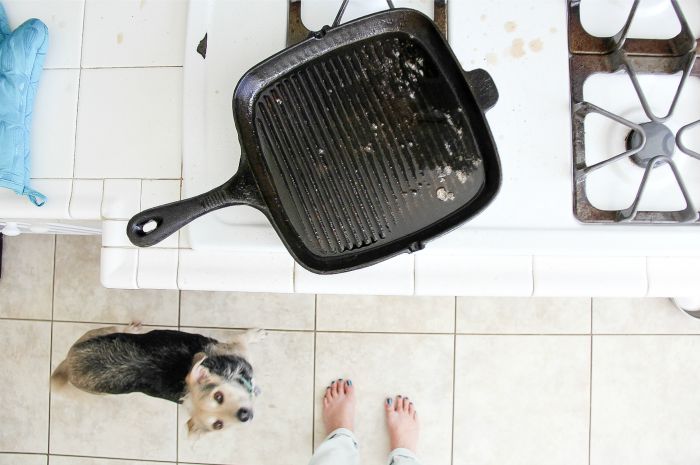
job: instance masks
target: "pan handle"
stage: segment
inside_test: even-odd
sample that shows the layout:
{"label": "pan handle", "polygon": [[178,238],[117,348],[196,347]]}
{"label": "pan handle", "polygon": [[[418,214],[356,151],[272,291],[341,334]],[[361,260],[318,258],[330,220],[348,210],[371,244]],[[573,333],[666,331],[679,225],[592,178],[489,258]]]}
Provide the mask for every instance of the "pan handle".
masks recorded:
{"label": "pan handle", "polygon": [[205,214],[224,207],[235,205],[249,205],[262,209],[263,202],[248,167],[242,165],[234,176],[224,184],[198,196],[151,208],[134,215],[127,224],[127,236],[132,243],[139,247],[149,247],[162,241],[195,219]]}
{"label": "pan handle", "polygon": [[492,78],[488,72],[482,69],[478,68],[473,70],[463,72],[465,78],[480,108],[485,112],[491,108],[496,104],[499,97],[498,91]]}

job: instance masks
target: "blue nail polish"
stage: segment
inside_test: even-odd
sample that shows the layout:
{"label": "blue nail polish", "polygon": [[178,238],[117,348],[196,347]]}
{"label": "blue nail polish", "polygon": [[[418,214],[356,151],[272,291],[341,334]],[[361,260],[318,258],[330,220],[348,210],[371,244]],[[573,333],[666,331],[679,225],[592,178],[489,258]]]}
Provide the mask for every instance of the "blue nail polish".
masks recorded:
{"label": "blue nail polish", "polygon": [[352,382],[351,380],[347,380],[346,382],[348,386],[352,386]]}
{"label": "blue nail polish", "polygon": [[387,405],[391,406],[390,405],[392,404],[392,400],[391,398],[387,398],[386,401]]}

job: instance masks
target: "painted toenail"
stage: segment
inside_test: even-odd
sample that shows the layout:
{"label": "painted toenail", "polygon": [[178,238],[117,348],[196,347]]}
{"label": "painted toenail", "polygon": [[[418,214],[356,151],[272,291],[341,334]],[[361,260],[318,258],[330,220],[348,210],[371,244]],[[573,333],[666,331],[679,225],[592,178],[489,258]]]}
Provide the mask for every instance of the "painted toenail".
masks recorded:
{"label": "painted toenail", "polygon": [[391,398],[387,398],[386,401],[387,405],[391,405],[392,404],[392,400]]}
{"label": "painted toenail", "polygon": [[336,381],[341,382],[342,380],[342,378],[340,378]]}
{"label": "painted toenail", "polygon": [[336,381],[335,380],[331,382],[331,385],[335,384]]}
{"label": "painted toenail", "polygon": [[351,380],[347,380],[346,382],[348,386],[352,386],[352,382]]}

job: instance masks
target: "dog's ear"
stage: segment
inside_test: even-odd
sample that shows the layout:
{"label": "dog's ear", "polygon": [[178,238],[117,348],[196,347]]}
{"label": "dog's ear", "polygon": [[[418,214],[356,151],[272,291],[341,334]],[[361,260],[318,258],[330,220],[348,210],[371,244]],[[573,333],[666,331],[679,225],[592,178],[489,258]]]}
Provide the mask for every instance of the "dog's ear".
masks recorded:
{"label": "dog's ear", "polygon": [[208,369],[202,365],[203,361],[207,358],[206,354],[203,352],[199,352],[194,355],[193,360],[193,365],[188,375],[187,376],[186,381],[191,384],[201,384],[205,382],[209,379],[210,374]]}

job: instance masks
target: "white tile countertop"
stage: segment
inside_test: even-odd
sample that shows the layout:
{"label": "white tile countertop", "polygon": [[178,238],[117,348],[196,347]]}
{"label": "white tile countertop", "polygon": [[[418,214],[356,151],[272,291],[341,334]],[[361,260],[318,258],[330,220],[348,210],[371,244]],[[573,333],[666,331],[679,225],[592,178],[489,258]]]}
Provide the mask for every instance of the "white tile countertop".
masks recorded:
{"label": "white tile countertop", "polygon": [[[527,120],[529,113],[518,96],[526,87],[539,94],[538,75],[521,75],[522,87],[499,86],[501,100],[488,115],[504,166],[503,188],[493,206],[473,222],[429,244],[425,250],[413,255],[402,255],[369,268],[334,276],[318,276],[305,270],[294,262],[269,227],[239,228],[242,235],[264,238],[265,246],[241,240],[243,245],[219,248],[191,247],[188,228],[150,249],[133,248],[124,234],[127,220],[138,211],[196,193],[183,188],[183,127],[191,118],[183,66],[201,38],[200,31],[187,31],[188,12],[204,8],[204,0],[143,0],[3,0],[12,28],[31,16],[41,18],[50,29],[50,46],[35,105],[32,139],[33,187],[50,198],[45,207],[37,208],[10,191],[0,190],[0,219],[98,220],[102,222],[102,282],[106,287],[323,293],[452,295],[511,295],[682,296],[700,293],[700,231],[697,227],[665,228],[616,228],[577,226],[571,211],[570,173],[554,179],[551,193],[539,189],[523,190],[540,180],[523,181],[522,176],[537,176],[537,169],[571,172],[570,122],[567,118],[556,123],[568,145],[557,148],[557,157],[539,157],[535,164],[527,154],[552,152]],[[475,40],[473,49],[455,45],[455,52],[466,69],[482,66],[491,72],[498,85],[522,65],[502,57],[496,65],[490,49],[475,39],[486,28],[476,11],[471,30]],[[556,36],[533,63],[545,53],[567,55],[563,1],[554,32],[548,21],[544,33]],[[526,209],[547,209],[566,217],[562,222],[535,224]],[[466,11],[464,2],[452,1],[451,35],[458,30],[455,18]],[[568,91],[568,79],[564,76],[543,93]],[[533,134],[518,141],[506,133],[519,123],[519,134]],[[544,103],[543,111],[561,111],[556,102]],[[235,82],[222,94],[228,100]]]}

